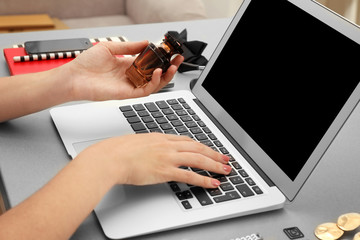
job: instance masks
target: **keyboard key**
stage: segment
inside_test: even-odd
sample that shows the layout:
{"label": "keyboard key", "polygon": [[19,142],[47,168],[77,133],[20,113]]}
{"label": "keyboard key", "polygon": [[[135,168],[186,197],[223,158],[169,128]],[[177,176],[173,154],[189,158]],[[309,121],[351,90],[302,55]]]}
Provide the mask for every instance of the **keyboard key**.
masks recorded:
{"label": "keyboard key", "polygon": [[169,130],[174,128],[170,125],[172,124],[166,123],[162,124],[160,126],[162,130]]}
{"label": "keyboard key", "polygon": [[150,133],[151,132],[163,133],[163,131],[159,128],[153,128],[155,129],[150,129]]}
{"label": "keyboard key", "polygon": [[187,112],[184,110],[178,110],[176,111],[175,111],[178,116],[182,116],[187,115]]}
{"label": "keyboard key", "polygon": [[233,169],[231,171],[227,176],[233,176],[238,175],[236,171]]}
{"label": "keyboard key", "polygon": [[245,170],[243,169],[241,169],[238,171],[241,176],[245,178],[248,177],[249,177],[249,176]]}
{"label": "keyboard key", "polygon": [[193,115],[197,114],[191,109],[187,109],[188,113],[188,114]]}
{"label": "keyboard key", "polygon": [[138,117],[131,117],[127,119],[130,124],[141,122],[140,118]]}
{"label": "keyboard key", "polygon": [[134,111],[130,110],[132,111],[127,111],[122,114],[127,118],[137,116],[137,115]]}
{"label": "keyboard key", "polygon": [[223,146],[221,142],[217,140],[215,140],[214,143],[217,147],[222,147]]}
{"label": "keyboard key", "polygon": [[[196,115],[192,115],[193,119],[196,121],[200,121],[201,119]],[[205,128],[205,125],[204,126]]]}
{"label": "keyboard key", "polygon": [[146,110],[142,104],[136,104],[132,106],[134,107],[133,108],[137,111],[142,111]]}
{"label": "keyboard key", "polygon": [[170,99],[166,101],[168,102],[167,103],[171,105],[176,104],[178,104],[178,101],[175,99]]}
{"label": "keyboard key", "polygon": [[168,104],[164,101],[157,101],[156,104],[160,109],[165,109],[169,108]]}
{"label": "keyboard key", "polygon": [[243,197],[247,197],[255,195],[254,194],[250,188],[245,184],[240,184],[242,185],[237,185],[236,187],[237,189]]}
{"label": "keyboard key", "polygon": [[176,192],[176,195],[179,200],[185,200],[186,198],[186,197],[183,192]]}
{"label": "keyboard key", "polygon": [[186,102],[183,98],[178,98],[178,101],[183,104],[187,103]]}
{"label": "keyboard key", "polygon": [[136,134],[146,133],[150,133],[149,132],[148,130],[139,130],[141,131],[136,131]]}
{"label": "keyboard key", "polygon": [[173,110],[172,110],[168,108],[169,109],[164,109],[162,110],[163,114],[167,115],[174,114]]}
{"label": "keyboard key", "polygon": [[220,187],[223,191],[227,191],[232,190],[235,188],[230,184],[232,183],[227,182],[226,183],[222,183],[220,186]]}
{"label": "keyboard key", "polygon": [[151,123],[146,123],[147,128],[149,129],[153,129],[158,128],[158,125],[154,122],[149,122]]}
{"label": "keyboard key", "polygon": [[227,149],[224,147],[219,148],[219,150],[224,154],[228,154],[229,153]]}
{"label": "keyboard key", "polygon": [[191,209],[192,207],[190,203],[188,203],[190,202],[186,200],[181,202],[184,208],[187,209]]}
{"label": "keyboard key", "polygon": [[244,183],[244,182],[240,176],[233,176],[235,177],[230,177],[229,180],[235,185]]}
{"label": "keyboard key", "polygon": [[[183,106],[185,109],[190,109],[190,106],[186,103],[184,103]],[[180,101],[179,100],[179,102],[180,102]]]}
{"label": "keyboard key", "polygon": [[253,191],[257,194],[263,194],[262,190],[257,186],[253,186],[255,187],[252,187]]}
{"label": "keyboard key", "polygon": [[145,124],[146,123],[153,122],[154,121],[152,117],[150,116],[145,116],[147,117],[143,117],[142,120]]}
{"label": "keyboard key", "polygon": [[171,115],[167,115],[166,118],[170,121],[178,120],[179,119],[176,115],[172,114]]}
{"label": "keyboard key", "polygon": [[148,103],[143,104],[145,105],[145,107],[149,110],[147,111],[154,112],[159,111],[159,110],[155,104],[156,103],[150,102]]}
{"label": "keyboard key", "polygon": [[150,114],[146,111],[139,111],[138,114],[141,118],[142,117],[150,116]]}
{"label": "keyboard key", "polygon": [[158,118],[163,117],[163,114],[159,111],[154,111],[156,112],[152,112],[151,114],[154,118]]}
{"label": "keyboard key", "polygon": [[146,128],[144,124],[140,122],[141,123],[137,123],[131,124],[131,126],[135,132],[139,131],[146,130]]}
{"label": "keyboard key", "polygon": [[237,199],[241,198],[239,194],[235,191],[231,191],[233,192],[227,192],[225,195],[217,197],[214,197],[214,201],[217,203],[231,200],[236,199]]}
{"label": "keyboard key", "polygon": [[163,117],[159,118],[157,118],[155,119],[158,124],[163,124],[169,122]]}
{"label": "keyboard key", "polygon": [[174,104],[176,105],[173,105],[170,107],[174,110],[181,110],[184,108],[179,104]]}
{"label": "keyboard key", "polygon": [[240,164],[237,162],[233,162],[231,163],[234,168],[237,169],[237,170],[242,168]]}
{"label": "keyboard key", "polygon": [[177,192],[181,191],[181,190],[177,183],[175,182],[169,182],[169,184],[170,188],[174,191],[172,192]]}
{"label": "keyboard key", "polygon": [[207,189],[207,190],[211,196],[215,196],[222,195],[222,193],[220,189],[218,188],[214,188],[216,189]]}
{"label": "keyboard key", "polygon": [[221,175],[216,173],[212,173],[214,174],[211,174],[213,178],[214,178],[220,181],[221,183],[226,182],[229,180],[224,176],[226,175]]}
{"label": "keyboard key", "polygon": [[204,127],[203,130],[205,133],[210,134],[211,132],[211,131],[208,127]]}
{"label": "keyboard key", "polygon": [[210,140],[204,140],[206,141],[201,141],[201,143],[205,145],[210,147],[214,145],[213,144]]}
{"label": "keyboard key", "polygon": [[[183,123],[179,120],[175,120],[170,123],[175,127],[183,126],[185,128],[183,125]],[[186,130],[187,132],[187,129]]]}
{"label": "keyboard key", "polygon": [[193,134],[197,134],[202,133],[202,130],[198,127],[194,128],[191,128],[190,130]]}
{"label": "keyboard key", "polygon": [[166,134],[170,134],[177,135],[177,132],[173,129],[169,129],[171,130],[165,130],[164,133]]}
{"label": "keyboard key", "polygon": [[188,131],[186,127],[184,126],[178,126],[180,127],[176,127],[176,131],[179,133],[183,133]]}
{"label": "keyboard key", "polygon": [[217,139],[215,135],[211,133],[211,134],[208,135],[209,138],[214,141],[214,140],[218,140]]}
{"label": "keyboard key", "polygon": [[130,106],[121,106],[123,107],[119,107],[120,111],[124,112],[129,111],[133,110],[132,109],[132,107]]}
{"label": "keyboard key", "polygon": [[195,138],[199,141],[203,141],[208,139],[206,135],[204,134],[199,134],[195,135]]}
{"label": "keyboard key", "polygon": [[193,198],[193,197],[190,191],[188,190],[184,191],[183,190],[183,195],[184,195],[186,199],[190,199]]}
{"label": "keyboard key", "polygon": [[184,122],[192,121],[192,118],[190,116],[186,115],[187,116],[181,116],[180,119]]}
{"label": "keyboard key", "polygon": [[200,187],[194,187],[190,188],[191,191],[195,196],[202,206],[204,206],[208,205],[213,204],[212,200],[210,199],[204,189]]}
{"label": "keyboard key", "polygon": [[205,123],[203,121],[199,120],[201,119],[197,116],[193,118],[195,118],[200,119],[195,121],[199,121],[197,122],[200,127],[206,127]]}
{"label": "keyboard key", "polygon": [[229,162],[234,162],[235,160],[235,158],[230,154],[226,155],[230,158]]}
{"label": "keyboard key", "polygon": [[189,128],[197,127],[197,124],[193,121],[189,122],[186,122],[185,125]]}
{"label": "keyboard key", "polygon": [[248,184],[248,185],[252,186],[256,185],[254,181],[253,182],[252,178],[246,178],[245,180]]}

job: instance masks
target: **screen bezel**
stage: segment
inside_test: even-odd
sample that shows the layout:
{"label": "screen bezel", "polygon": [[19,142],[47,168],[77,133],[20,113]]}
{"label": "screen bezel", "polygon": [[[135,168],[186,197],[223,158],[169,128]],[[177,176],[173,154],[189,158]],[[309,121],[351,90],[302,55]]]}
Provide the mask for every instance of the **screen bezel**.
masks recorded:
{"label": "screen bezel", "polygon": [[[293,182],[282,170],[231,117],[206,90],[201,84],[206,78],[212,66],[215,62],[239,21],[252,0],[244,0],[238,11],[210,59],[208,64],[199,78],[193,89],[193,93],[204,106],[210,112],[232,137],[283,193],[291,202],[295,197],[316,166],[339,131],[358,103],[360,98],[360,85],[359,83],[333,122]],[[358,27],[316,2],[311,0],[287,0],[293,4],[359,44],[360,44],[360,32]]]}

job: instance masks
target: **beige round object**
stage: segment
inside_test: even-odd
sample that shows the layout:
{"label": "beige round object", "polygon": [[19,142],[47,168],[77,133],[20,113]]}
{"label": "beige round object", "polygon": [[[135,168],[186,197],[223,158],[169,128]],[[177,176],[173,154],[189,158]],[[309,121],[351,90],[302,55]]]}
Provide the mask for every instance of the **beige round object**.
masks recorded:
{"label": "beige round object", "polygon": [[340,238],[344,233],[344,231],[339,228],[338,227],[336,223],[325,223],[320,225],[315,229],[315,233],[314,231],[316,237],[321,240],[335,240]]}
{"label": "beige round object", "polygon": [[353,239],[354,240],[360,240],[360,232],[359,232],[356,234],[355,235]]}
{"label": "beige round object", "polygon": [[345,231],[351,231],[355,229],[360,226],[360,214],[356,213],[348,213],[340,216],[337,221],[337,224],[339,228]]}

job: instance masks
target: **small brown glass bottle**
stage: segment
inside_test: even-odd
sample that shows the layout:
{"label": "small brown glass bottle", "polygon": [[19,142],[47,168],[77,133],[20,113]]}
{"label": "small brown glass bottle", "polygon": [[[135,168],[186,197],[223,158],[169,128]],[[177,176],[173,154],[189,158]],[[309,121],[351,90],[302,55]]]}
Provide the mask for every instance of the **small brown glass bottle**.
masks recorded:
{"label": "small brown glass bottle", "polygon": [[161,68],[164,74],[171,65],[170,61],[172,56],[175,54],[183,54],[182,44],[171,35],[172,34],[166,33],[163,41],[157,46],[151,43],[142,51],[132,64],[129,69],[126,70],[126,75],[133,84],[137,87],[142,87],[146,85],[152,78],[153,71],[158,68]]}

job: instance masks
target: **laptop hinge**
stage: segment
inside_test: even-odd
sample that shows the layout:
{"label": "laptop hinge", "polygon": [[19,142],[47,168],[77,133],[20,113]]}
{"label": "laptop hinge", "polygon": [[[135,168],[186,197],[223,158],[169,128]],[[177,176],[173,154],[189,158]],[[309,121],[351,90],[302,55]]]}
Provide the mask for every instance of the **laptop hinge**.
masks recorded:
{"label": "laptop hinge", "polygon": [[276,186],[275,185],[270,179],[261,169],[252,159],[242,148],[226,130],[221,125],[213,116],[204,106],[198,99],[193,99],[194,101],[203,111],[218,128],[240,153],[242,155],[264,180],[270,187]]}

